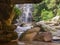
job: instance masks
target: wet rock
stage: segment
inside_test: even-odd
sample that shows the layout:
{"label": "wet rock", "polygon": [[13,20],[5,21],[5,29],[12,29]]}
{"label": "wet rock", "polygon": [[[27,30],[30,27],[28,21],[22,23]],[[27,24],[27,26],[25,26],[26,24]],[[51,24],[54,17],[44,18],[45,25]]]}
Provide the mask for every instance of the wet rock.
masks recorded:
{"label": "wet rock", "polygon": [[44,32],[44,39],[43,37],[44,41],[52,41],[52,34],[49,32]]}
{"label": "wet rock", "polygon": [[35,37],[35,39],[33,40],[38,41],[48,41],[46,42],[52,41],[52,34],[49,32],[39,32]]}
{"label": "wet rock", "polygon": [[31,29],[24,32],[19,39],[21,41],[46,41],[47,42],[52,41],[52,34],[48,31],[40,31],[42,30],[41,27],[35,27]]}
{"label": "wet rock", "polygon": [[23,33],[19,39],[21,41],[33,41],[35,37],[40,30],[40,28],[39,27],[35,27],[31,29],[26,31],[26,32]]}

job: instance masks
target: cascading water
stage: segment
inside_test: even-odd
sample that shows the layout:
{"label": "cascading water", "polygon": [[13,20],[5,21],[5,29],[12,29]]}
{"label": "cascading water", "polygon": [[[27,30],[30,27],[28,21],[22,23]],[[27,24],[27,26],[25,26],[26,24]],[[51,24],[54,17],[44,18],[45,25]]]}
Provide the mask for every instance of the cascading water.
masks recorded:
{"label": "cascading water", "polygon": [[22,15],[20,17],[19,15],[18,24],[19,22],[18,26],[20,23],[23,23],[27,25],[25,27],[17,26],[17,29],[15,30],[18,34],[18,38],[21,34],[22,33],[27,30],[30,29],[31,29],[32,26],[30,26],[32,22],[32,17],[33,19],[32,14],[33,9],[32,11],[33,7],[32,4],[20,4],[22,5],[17,5],[18,8],[22,11]]}
{"label": "cascading water", "polygon": [[17,25],[20,25],[22,23],[26,24],[31,23],[33,18],[32,14],[33,8],[32,4],[20,4],[15,6],[17,7],[21,10],[22,14],[21,17],[20,15],[18,20],[17,20],[19,24]]}
{"label": "cascading water", "polygon": [[28,23],[32,22],[32,9],[31,11],[32,7],[32,4],[24,4],[22,16],[22,22],[24,23]]}

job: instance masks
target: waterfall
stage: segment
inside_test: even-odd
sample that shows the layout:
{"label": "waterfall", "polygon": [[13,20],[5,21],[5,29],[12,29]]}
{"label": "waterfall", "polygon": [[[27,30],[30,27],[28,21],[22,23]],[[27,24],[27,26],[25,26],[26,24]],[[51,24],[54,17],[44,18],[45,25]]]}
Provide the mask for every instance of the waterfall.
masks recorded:
{"label": "waterfall", "polygon": [[33,19],[32,13],[33,9],[32,11],[33,7],[33,5],[31,4],[20,4],[15,6],[17,7],[21,10],[22,14],[23,15],[19,16],[18,23],[21,24],[19,23],[23,23],[27,24],[32,22],[32,17]]}
{"label": "waterfall", "polygon": [[[22,33],[25,33],[23,32],[29,29],[32,29],[30,28],[34,26],[31,25],[32,21],[32,17],[33,19],[32,14],[33,9],[32,11],[33,7],[32,4],[20,4],[15,6],[17,7],[21,10],[22,14],[21,17],[20,15],[18,20],[17,18],[18,24],[18,25],[15,31],[18,33],[18,39]],[[22,23],[25,23],[27,25],[22,27],[20,26],[18,26]]]}
{"label": "waterfall", "polygon": [[23,7],[22,11],[23,9],[22,14],[22,16],[21,16],[23,24],[24,23],[28,23],[32,22],[32,4],[24,4]]}

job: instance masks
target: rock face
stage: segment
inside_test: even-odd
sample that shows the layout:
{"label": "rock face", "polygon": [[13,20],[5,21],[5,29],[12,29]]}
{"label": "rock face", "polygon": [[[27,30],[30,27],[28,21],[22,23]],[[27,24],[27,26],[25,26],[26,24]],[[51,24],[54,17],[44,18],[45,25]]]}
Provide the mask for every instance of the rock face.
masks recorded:
{"label": "rock face", "polygon": [[34,27],[36,28],[33,28],[29,30],[22,34],[19,40],[22,41],[33,41],[35,36],[37,35],[37,31],[38,33],[40,29],[39,27]]}
{"label": "rock face", "polygon": [[19,40],[22,41],[48,41],[46,42],[51,41],[52,41],[52,34],[51,33],[47,31],[45,32],[46,31],[42,32],[41,30],[43,30],[39,27],[35,27],[27,31],[22,34]]}
{"label": "rock face", "polygon": [[18,33],[14,32],[14,30],[16,27],[12,25],[10,26],[3,25],[5,26],[1,25],[3,26],[0,28],[0,42],[8,42],[12,40],[15,40],[17,38],[17,34]]}
{"label": "rock face", "polygon": [[36,36],[34,40],[37,41],[46,41],[47,42],[52,41],[52,34],[49,32],[39,32]]}
{"label": "rock face", "polygon": [[17,34],[18,33],[14,32],[14,30],[16,27],[16,26],[11,24],[14,17],[15,16],[13,6],[14,8],[14,3],[13,5],[10,1],[6,1],[6,3],[0,3],[0,42],[9,42],[9,41],[17,39]]}

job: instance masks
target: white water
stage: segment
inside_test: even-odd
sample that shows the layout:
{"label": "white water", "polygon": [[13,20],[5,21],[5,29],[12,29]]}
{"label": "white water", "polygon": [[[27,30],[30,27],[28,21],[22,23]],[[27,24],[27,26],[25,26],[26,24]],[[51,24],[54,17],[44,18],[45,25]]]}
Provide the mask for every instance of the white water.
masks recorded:
{"label": "white water", "polygon": [[18,7],[21,11],[22,13],[20,17],[19,15],[19,19],[17,19],[18,24],[19,26],[22,22],[23,23],[27,24],[32,23],[33,16],[32,15],[33,8],[33,4],[17,4],[16,7]]}
{"label": "white water", "polygon": [[[18,39],[19,38],[21,34],[25,32],[26,30],[31,29],[32,25],[31,27],[32,19],[32,4],[21,4],[23,5],[18,6],[20,5],[17,5],[18,8],[22,10],[22,14],[21,17],[19,17],[18,21],[18,25],[15,31],[16,31],[18,35]],[[27,25],[24,27],[20,27],[20,25],[19,27],[20,23],[25,23]],[[20,7],[21,6],[23,7]]]}
{"label": "white water", "polygon": [[18,36],[18,38],[19,38],[21,34],[25,32],[26,30],[31,29],[31,26],[24,27],[16,26],[18,27],[14,30],[17,32]]}
{"label": "white water", "polygon": [[32,22],[32,9],[31,11],[32,7],[32,4],[24,4],[23,7],[22,16],[21,16],[23,24],[24,23],[28,23]]}

